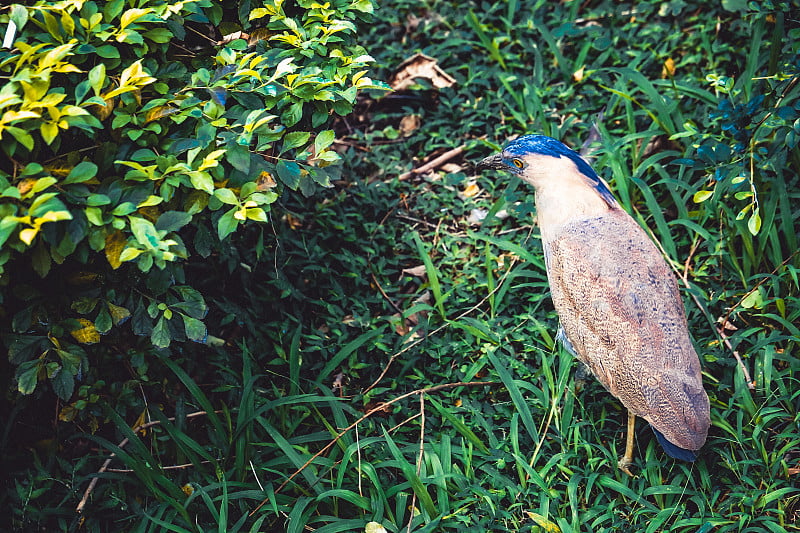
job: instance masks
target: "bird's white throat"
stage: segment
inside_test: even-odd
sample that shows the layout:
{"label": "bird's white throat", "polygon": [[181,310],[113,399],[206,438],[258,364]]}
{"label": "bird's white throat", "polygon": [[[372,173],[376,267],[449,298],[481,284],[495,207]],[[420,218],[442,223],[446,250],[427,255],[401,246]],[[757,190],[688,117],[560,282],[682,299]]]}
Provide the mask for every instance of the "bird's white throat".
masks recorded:
{"label": "bird's white throat", "polygon": [[608,213],[611,209],[587,177],[580,173],[574,163],[565,158],[556,158],[544,156],[531,161],[521,177],[525,181],[534,187],[538,222],[543,241],[547,242],[556,236],[561,227],[569,223],[589,218],[593,218]]}

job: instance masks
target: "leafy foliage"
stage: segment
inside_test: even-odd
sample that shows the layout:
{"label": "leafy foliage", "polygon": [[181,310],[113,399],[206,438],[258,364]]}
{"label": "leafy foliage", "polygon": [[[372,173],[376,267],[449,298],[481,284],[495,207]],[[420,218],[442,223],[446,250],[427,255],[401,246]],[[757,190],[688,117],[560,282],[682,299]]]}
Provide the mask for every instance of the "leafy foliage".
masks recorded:
{"label": "leafy foliage", "polygon": [[[266,222],[270,208],[284,188],[311,193],[317,185],[327,187],[339,171],[339,155],[331,149],[334,131],[324,128],[332,115],[350,112],[360,89],[380,87],[364,74],[371,59],[355,42],[356,22],[373,11],[368,0],[327,5],[276,1],[251,10],[249,2],[212,2],[205,0],[127,2],[111,1],[41,2],[29,7],[14,3],[3,20],[13,38],[13,47],[0,53],[0,72],[5,76],[0,95],[0,147],[9,159],[0,173],[0,264],[6,285],[15,289],[3,299],[13,313],[10,351],[21,394],[31,394],[39,381],[49,379],[60,398],[70,400],[75,381],[95,363],[81,346],[99,343],[129,320],[132,334],[146,337],[155,348],[168,348],[173,341],[207,341],[204,298],[184,280],[182,259],[206,258],[247,221]],[[88,282],[66,295],[59,287],[67,271]],[[51,281],[53,291],[43,291],[30,270]],[[201,34],[199,43],[186,38]]]}
{"label": "leafy foliage", "polygon": [[[16,480],[5,496],[17,527],[194,531],[487,531],[781,532],[798,530],[798,357],[800,298],[796,208],[800,164],[792,135],[798,80],[794,67],[799,30],[785,3],[636,2],[629,8],[613,2],[483,2],[395,0],[383,6],[378,21],[358,35],[385,72],[417,50],[435,59],[457,82],[434,97],[422,79],[417,87],[374,104],[364,131],[353,130],[357,116],[340,126],[349,146],[340,183],[307,197],[284,194],[275,199],[283,216],[231,233],[229,247],[209,246],[207,260],[187,263],[175,280],[146,277],[148,292],[164,286],[165,312],[187,298],[178,288],[188,284],[204,296],[210,333],[226,345],[184,344],[157,358],[140,345],[116,355],[117,366],[133,360],[136,372],[114,382],[83,384],[74,393],[94,418],[77,416],[28,446],[4,444]],[[549,298],[530,191],[513,179],[473,176],[468,165],[396,179],[417,162],[465,143],[471,160],[515,134],[538,131],[579,146],[594,121],[601,131],[594,163],[624,205],[653,232],[681,280],[691,331],[704,363],[704,382],[712,402],[712,431],[697,463],[669,460],[645,425],[639,422],[633,478],[616,469],[626,417],[620,405],[595,382],[576,382],[573,361],[553,340],[558,321]],[[94,478],[98,478],[82,514],[72,512]],[[24,427],[30,413],[11,411],[9,427]],[[735,195],[753,188],[759,204],[736,219],[752,198]],[[739,353],[755,384],[751,390],[731,351]],[[403,130],[402,118],[416,116],[421,127]],[[127,321],[153,322],[146,310]],[[758,207],[761,228],[747,224]],[[471,217],[476,210],[486,214],[480,225]],[[111,468],[97,473],[111,452]]]}

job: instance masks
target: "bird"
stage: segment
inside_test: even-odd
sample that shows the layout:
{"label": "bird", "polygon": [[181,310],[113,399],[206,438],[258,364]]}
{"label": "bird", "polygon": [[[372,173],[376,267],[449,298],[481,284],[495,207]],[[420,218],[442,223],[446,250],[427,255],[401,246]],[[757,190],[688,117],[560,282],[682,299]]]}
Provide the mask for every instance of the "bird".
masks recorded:
{"label": "bird", "polygon": [[693,461],[706,441],[710,424],[710,402],[702,383],[700,360],[691,341],[685,312],[675,276],[657,247],[640,225],[620,205],[607,184],[580,154],[554,138],[537,134],[522,136],[510,141],[501,151],[480,161],[476,170],[503,170],[515,175],[533,187],[537,219],[543,247],[546,271],[552,299],[560,323],[557,338],[568,352],[585,365],[606,390],[620,401],[628,412],[626,449],[617,466],[626,474],[632,475],[635,420],[637,416],[648,422],[665,452],[676,460]]}

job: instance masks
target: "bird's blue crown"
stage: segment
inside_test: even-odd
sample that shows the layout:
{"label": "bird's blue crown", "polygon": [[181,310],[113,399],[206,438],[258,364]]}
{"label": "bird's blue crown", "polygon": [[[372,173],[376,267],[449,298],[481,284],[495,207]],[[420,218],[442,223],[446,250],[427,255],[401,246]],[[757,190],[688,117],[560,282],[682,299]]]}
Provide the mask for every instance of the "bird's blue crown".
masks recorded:
{"label": "bird's blue crown", "polygon": [[517,156],[522,156],[528,154],[539,154],[559,158],[563,156],[572,161],[581,173],[589,179],[600,196],[611,206],[616,206],[617,202],[612,193],[588,163],[581,157],[579,153],[571,149],[561,142],[553,138],[543,135],[526,135],[509,142],[504,149],[505,153]]}

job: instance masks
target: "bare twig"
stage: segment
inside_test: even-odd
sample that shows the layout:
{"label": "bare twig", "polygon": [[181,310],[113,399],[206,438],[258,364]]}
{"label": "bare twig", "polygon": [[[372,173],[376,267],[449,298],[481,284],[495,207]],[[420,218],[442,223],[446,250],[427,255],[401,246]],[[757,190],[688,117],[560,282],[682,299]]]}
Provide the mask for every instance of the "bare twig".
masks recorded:
{"label": "bare twig", "polygon": [[[184,463],[186,464],[161,466],[160,469],[163,470],[176,470],[183,469],[195,466],[195,463]],[[132,469],[124,469],[108,468],[104,471],[114,473],[133,473],[136,471]],[[213,461],[206,460],[199,463],[200,464],[208,464]]]}
{"label": "bare twig", "polygon": [[[361,394],[366,394],[380,383],[387,373],[390,367],[399,356],[427,339],[428,337],[436,334],[449,326],[451,322],[447,322],[437,328],[424,337],[418,339],[392,355],[387,362],[378,378],[368,387]],[[452,321],[457,321],[473,312],[481,306],[502,287],[503,283],[510,273],[517,258],[513,258],[508,268],[503,276],[493,289],[475,305],[458,316]]]}
{"label": "bare twig", "polygon": [[[76,508],[76,513],[81,513],[85,506],[91,493],[97,484],[99,477],[94,477],[85,491],[83,496]],[[135,433],[159,425],[161,421],[153,421],[139,425],[131,430]],[[97,474],[100,474],[109,470],[109,465],[116,455],[113,451],[98,471]],[[187,414],[185,418],[193,418],[199,416],[207,415],[207,411],[199,411],[193,413]],[[118,444],[118,448],[122,448],[128,444],[129,439],[125,438]],[[171,417],[167,420],[174,421],[176,417]],[[173,466],[170,468],[176,468],[184,466],[180,465],[178,466]],[[222,411],[216,411],[218,414]]]}
{"label": "bare twig", "polygon": [[402,316],[404,312],[388,295],[382,287],[375,275],[373,271],[370,274],[375,285],[379,291],[389,304]]}
{"label": "bare twig", "polygon": [[415,175],[421,174],[437,168],[446,162],[464,152],[467,146],[463,145],[446,152],[417,168],[403,174],[397,178],[401,181],[405,180]]}
{"label": "bare twig", "polygon": [[[394,398],[368,411],[357,420],[336,435],[331,441],[315,454],[281,484],[274,492],[276,494],[282,490],[287,485],[316,459],[326,453],[346,434],[375,413],[384,410],[386,406],[390,405],[417,394],[428,394],[459,387],[480,386],[491,386],[498,385],[498,382],[458,382],[437,385],[432,387],[414,390]],[[248,514],[251,516],[270,500],[266,498],[255,508]]]}
{"label": "bare twig", "polygon": [[[419,476],[421,472],[421,467],[423,458],[424,450],[425,417],[424,394],[420,394],[419,398],[420,402],[420,410],[419,414],[420,418],[420,428],[419,451],[416,468],[416,475]],[[407,530],[407,533],[410,533],[413,522],[414,514],[413,509],[416,509],[416,502],[417,494],[413,490],[411,506],[412,512],[410,513]]]}

